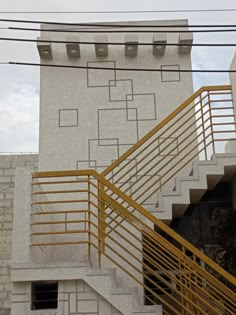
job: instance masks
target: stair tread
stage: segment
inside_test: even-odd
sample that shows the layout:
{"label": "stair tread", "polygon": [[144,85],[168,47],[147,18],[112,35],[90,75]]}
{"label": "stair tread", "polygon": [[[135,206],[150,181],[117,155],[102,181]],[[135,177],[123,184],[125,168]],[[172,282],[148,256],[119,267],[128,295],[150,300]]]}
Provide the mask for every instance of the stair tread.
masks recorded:
{"label": "stair tread", "polygon": [[[225,167],[235,165],[236,154],[222,153],[212,155],[212,160],[207,160],[193,161],[193,168],[189,176],[177,176],[176,178],[175,191],[170,191],[160,192],[159,199],[157,204],[157,208],[155,208],[156,216],[160,215],[164,218],[166,212],[166,220],[171,220],[174,215],[167,219],[173,211],[172,206],[177,205],[181,207],[183,204],[183,211],[185,211],[184,206],[190,204],[190,190],[192,198],[194,193],[194,199],[199,197],[193,191],[206,191],[211,184],[210,187],[219,181],[221,176],[225,175]],[[198,194],[200,199],[201,195],[202,194]]]}
{"label": "stair tread", "polygon": [[[99,293],[103,295],[109,302],[121,312],[126,315],[130,314],[141,315],[153,315],[162,314],[162,305],[145,305],[139,302],[138,295],[138,287],[124,287],[126,288],[116,286],[116,271],[115,267],[110,269],[105,269],[99,270],[89,269],[84,279],[94,290],[98,290],[98,285],[100,289]],[[89,282],[100,276],[109,276],[112,285],[108,287],[104,286],[100,287],[101,285],[98,280],[97,284],[93,282],[95,281]]]}
{"label": "stair tread", "polygon": [[88,276],[94,276],[99,275],[97,276],[108,275],[114,275],[115,271],[115,268],[110,268],[112,269],[105,269],[101,270],[93,269],[88,270],[87,275]]}

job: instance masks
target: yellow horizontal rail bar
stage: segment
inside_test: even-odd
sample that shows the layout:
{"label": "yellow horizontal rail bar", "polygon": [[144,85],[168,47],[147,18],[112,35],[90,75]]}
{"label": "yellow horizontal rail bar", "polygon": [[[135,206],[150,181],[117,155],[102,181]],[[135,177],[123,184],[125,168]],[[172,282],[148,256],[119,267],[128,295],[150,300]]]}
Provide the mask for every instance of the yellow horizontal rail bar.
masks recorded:
{"label": "yellow horizontal rail bar", "polygon": [[50,232],[52,231],[41,232],[31,233],[31,236],[37,236],[35,235],[40,236],[40,235],[43,236],[55,235],[59,234],[57,235],[64,234],[81,234],[90,233],[86,230],[68,230],[66,231],[60,231]]}
{"label": "yellow horizontal rail bar", "polygon": [[52,194],[59,194],[74,193],[79,193],[88,192],[88,189],[83,189],[85,190],[66,190],[50,191],[44,191],[32,192],[32,195],[37,195]]}
{"label": "yellow horizontal rail bar", "polygon": [[72,242],[72,241],[70,242],[56,242],[40,243],[33,243],[30,245],[31,247],[38,246],[48,246],[59,245],[57,246],[64,245],[74,245],[79,244],[77,245],[84,244],[92,244],[88,241],[76,241]]}
{"label": "yellow horizontal rail bar", "polygon": [[75,203],[79,203],[90,202],[86,199],[76,200],[72,199],[74,200],[59,200],[47,201],[43,201],[33,202],[31,203],[32,207],[34,205],[41,205],[45,204],[43,205],[52,204],[60,204]]}
{"label": "yellow horizontal rail bar", "polygon": [[61,221],[52,221],[38,222],[32,223],[30,224],[34,226],[37,225],[48,225],[61,224],[65,224],[80,223],[89,223],[89,221],[87,220],[65,220]]}
{"label": "yellow horizontal rail bar", "polygon": [[62,214],[77,213],[87,213],[91,211],[88,210],[57,210],[53,211],[40,211],[42,212],[31,213],[32,216],[43,215],[58,214]]}
{"label": "yellow horizontal rail bar", "polygon": [[169,122],[179,113],[184,109],[190,104],[199,96],[204,92],[213,91],[219,91],[232,90],[232,86],[230,85],[223,85],[221,86],[204,86],[202,87],[192,95],[175,110],[163,120],[155,127],[149,132],[141,139],[129,149],[115,161],[100,174],[104,176],[105,176],[109,173],[123,161],[125,160],[135,151],[149,139],[159,130]]}
{"label": "yellow horizontal rail bar", "polygon": [[[172,274],[174,273],[178,275],[181,274],[186,280],[191,282],[192,284],[196,285],[192,279],[189,279],[185,277],[193,274],[193,270],[180,270],[177,268],[178,269],[174,271],[173,266],[168,270],[172,272],[169,275],[167,270],[164,273],[164,269],[162,273],[166,275],[175,282],[180,284],[181,286],[182,284],[185,289],[185,290],[190,291],[194,294],[196,293],[193,291],[185,285],[180,282],[180,279],[175,278]],[[132,256],[133,256],[133,253],[132,253],[123,246],[117,241],[109,235],[107,235],[108,238],[112,240],[126,252]],[[137,247],[137,248],[128,240],[122,235],[118,233],[122,239],[126,242],[127,242],[139,252],[142,253],[141,249]],[[152,270],[146,265],[141,262],[140,262],[143,266],[144,268],[148,268],[152,275],[156,275],[153,270]],[[183,297],[182,293],[178,291],[175,287],[172,287],[174,291]],[[206,294],[202,288],[198,287],[197,289],[203,293],[204,294]],[[152,265],[157,263],[151,259],[149,261]],[[129,266],[129,260],[127,260],[127,256],[124,260]],[[170,282],[165,284],[170,288],[171,288]],[[99,237],[93,233],[92,233],[95,238]],[[204,300],[200,297],[198,298],[203,301],[201,302],[204,303]],[[206,302],[208,301],[205,301],[208,305],[211,309],[211,305]],[[143,271],[143,275],[147,274],[147,272]],[[97,229],[101,229],[100,228],[96,226],[92,223]],[[92,214],[98,219],[98,218],[93,212]],[[141,239],[137,240],[141,243],[142,243]],[[158,267],[160,271],[163,270]],[[122,225],[121,228],[125,228]],[[137,259],[137,256],[133,258]],[[149,256],[146,257],[150,258]],[[163,283],[165,282],[164,280]]]}
{"label": "yellow horizontal rail bar", "polygon": [[[174,252],[176,256],[184,262],[186,261],[188,264],[192,265],[193,270],[194,269],[198,268],[197,270],[201,275],[206,277],[206,278],[210,283],[214,283],[216,287],[222,286],[220,287],[224,288],[224,294],[228,294],[232,299],[235,298],[235,294],[231,291],[214,277],[209,273],[208,273],[203,269],[197,265],[188,257],[181,251],[171,243],[167,242],[165,244],[166,248],[168,248],[170,252]],[[143,228],[141,232],[144,233],[144,232],[151,236],[152,236],[154,240],[157,236],[155,232],[150,230],[150,228],[138,218],[135,217],[134,214],[130,213],[120,204],[109,196],[104,193],[101,194],[104,196],[104,200],[108,200],[108,203],[112,205],[112,207],[118,210],[118,212],[122,213],[123,217],[132,222],[136,222],[137,224]],[[234,280],[235,282],[236,280],[236,279],[230,275]],[[219,265],[217,265],[218,269],[221,268]],[[211,261],[209,258],[208,259]]]}
{"label": "yellow horizontal rail bar", "polygon": [[[216,302],[214,314],[220,314],[225,311],[228,314],[233,314],[228,307],[231,307],[230,301],[227,307],[227,301],[235,300],[235,294],[222,283],[212,274],[197,264],[196,259],[202,261],[220,275],[235,286],[236,284],[236,279],[196,248],[151,214],[131,198],[104,178],[104,176],[123,161],[138,148],[153,136],[159,130],[185,108],[189,105],[194,102],[197,97],[202,99],[206,96],[220,94],[216,91],[224,91],[227,89],[231,91],[231,86],[227,86],[207,87],[203,87],[199,90],[180,106],[162,122],[159,124],[137,143],[133,146],[108,168],[100,174],[93,170],[48,172],[38,172],[33,174],[33,179],[44,178],[81,176],[89,178],[82,181],[88,184],[91,176],[100,184],[94,186],[98,188],[99,194],[98,196],[88,188],[87,192],[97,198],[99,202],[97,205],[88,200],[87,201],[90,205],[94,205],[98,211],[104,211],[109,208],[118,215],[139,230],[140,232],[156,241],[174,256],[173,264],[177,258],[183,269],[181,276],[186,278],[180,286],[184,284],[188,285],[188,281],[193,279],[190,277],[196,277],[196,283],[192,284],[198,286],[200,278],[205,279],[208,284],[208,289],[214,291],[210,292],[201,292],[206,297],[213,297],[212,303]],[[173,239],[178,242],[181,247],[182,251],[170,242],[164,239],[159,239],[156,233],[149,228],[150,227],[132,213],[136,210]],[[104,247],[109,246],[105,241],[105,236],[112,239],[110,235],[106,233],[106,230],[101,230],[98,236],[88,230],[88,234],[97,238],[99,242],[104,244],[103,249],[90,242],[72,242],[74,244],[88,244],[97,248],[100,253],[106,256],[110,259],[104,252]],[[34,233],[31,235],[70,234],[70,230],[69,231],[41,232]],[[199,309],[199,304],[192,305],[195,311],[198,307],[197,314],[207,314],[203,308]],[[209,135],[224,133],[233,133],[233,130],[221,131],[216,131],[212,130]],[[57,243],[45,243],[49,245],[62,245],[71,244],[71,242],[59,242]],[[232,115],[211,115],[211,118],[226,117],[235,117]],[[198,295],[199,286],[196,292],[190,292],[190,296],[194,299],[194,295],[197,294],[197,298],[204,296]],[[130,212],[123,206],[124,202],[128,204],[128,208],[132,207],[134,209]],[[234,109],[231,107],[216,108],[211,110]],[[194,258],[191,258],[186,255],[187,250],[191,252]],[[211,102],[224,102],[232,100],[213,100]],[[213,141],[227,141],[227,138],[219,139],[219,137]],[[65,191],[53,191],[47,193],[65,193]],[[189,307],[185,315],[192,314]],[[70,221],[58,221],[57,223],[53,222],[52,224],[56,224],[59,222],[70,223]],[[36,192],[35,195],[45,194],[45,192]],[[217,302],[222,296],[222,305]],[[183,297],[187,303],[188,294]],[[211,122],[212,127],[219,124]],[[53,182],[41,182],[43,184],[50,184]],[[34,246],[46,246],[44,242],[42,245],[31,245]],[[214,304],[209,308],[214,311]],[[61,203],[67,203],[72,201],[67,200]],[[57,203],[57,201],[49,201],[49,203]],[[99,203],[106,205],[104,209]],[[122,203],[116,201],[122,198]],[[104,228],[108,227],[105,221]],[[127,248],[122,247],[127,253]],[[150,297],[146,296],[147,299],[151,301]],[[175,311],[171,309],[176,314],[181,314]],[[99,188],[104,186],[106,190]],[[104,221],[107,216],[104,213]],[[78,233],[84,233],[80,229]],[[57,183],[63,183],[63,181],[58,181]],[[225,91],[221,94],[228,94]],[[77,181],[66,181],[69,182],[79,182]],[[129,255],[134,255],[128,251]],[[222,306],[222,311],[218,308]],[[203,124],[207,123],[204,119]],[[119,254],[120,258],[125,259]],[[40,204],[40,202],[31,204]],[[48,224],[43,222],[39,224]],[[164,283],[169,286],[168,282]],[[36,183],[40,185],[40,181]],[[106,194],[110,191],[110,195]],[[205,92],[209,92],[204,94],[200,95]],[[187,279],[189,274],[190,279]],[[88,222],[93,225],[91,221]],[[182,306],[185,308],[186,304]],[[71,192],[77,192],[72,190]]]}
{"label": "yellow horizontal rail bar", "polygon": [[236,285],[236,279],[208,257],[190,243],[175,232],[161,221],[154,216],[144,208],[133,200],[133,199],[128,196],[121,191],[111,183],[105,179],[102,175],[91,169],[86,170],[76,170],[44,172],[36,172],[32,174],[32,178],[44,178],[59,177],[82,176],[92,176],[98,180],[104,185],[113,193],[125,201],[139,212],[150,221],[174,239],[180,244],[184,247],[190,251],[214,270],[221,274],[228,281],[234,285]]}
{"label": "yellow horizontal rail bar", "polygon": [[79,180],[63,181],[59,181],[43,182],[33,182],[32,185],[48,185],[63,184],[71,184],[82,183],[86,183],[88,182],[87,179],[83,179],[85,180]]}

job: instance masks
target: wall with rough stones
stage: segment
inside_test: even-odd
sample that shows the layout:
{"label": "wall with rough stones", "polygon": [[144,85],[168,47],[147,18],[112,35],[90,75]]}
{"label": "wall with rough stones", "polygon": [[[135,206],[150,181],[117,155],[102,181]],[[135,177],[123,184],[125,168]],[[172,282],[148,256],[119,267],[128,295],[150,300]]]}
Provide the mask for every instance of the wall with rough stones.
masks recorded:
{"label": "wall with rough stones", "polygon": [[24,314],[33,315],[101,315],[123,315],[106,300],[89,286],[82,280],[68,280],[66,281],[58,281],[58,305],[57,309],[37,310],[31,310],[31,283],[29,282],[15,283],[14,288],[12,310],[12,315],[26,315]]}
{"label": "wall with rough stones", "polygon": [[27,155],[0,155],[0,315],[10,315],[11,299],[11,294],[12,288],[10,280],[11,252],[12,231],[13,213],[14,192],[15,180],[15,169],[19,166],[32,167],[37,170],[38,160],[38,155],[34,154],[29,154]]}

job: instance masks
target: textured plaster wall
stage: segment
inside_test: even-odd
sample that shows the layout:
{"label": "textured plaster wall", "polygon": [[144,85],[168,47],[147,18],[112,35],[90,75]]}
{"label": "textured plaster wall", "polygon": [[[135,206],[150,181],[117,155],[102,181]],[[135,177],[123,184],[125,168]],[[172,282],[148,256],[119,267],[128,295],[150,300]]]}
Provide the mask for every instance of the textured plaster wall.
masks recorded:
{"label": "textured plaster wall", "polygon": [[[191,73],[183,73],[119,71],[117,67],[132,68],[191,69],[191,54],[178,54],[178,46],[167,46],[164,56],[153,55],[151,46],[139,46],[137,57],[126,57],[124,45],[114,46],[108,46],[108,57],[96,57],[94,44],[88,45],[80,45],[81,58],[68,58],[65,44],[51,44],[53,60],[41,59],[42,64],[62,64],[73,66],[109,67],[113,70],[75,69],[41,67],[40,119],[40,153],[39,164],[41,170],[87,169],[92,168],[100,172],[135,143],[186,99],[191,95],[193,90]],[[41,39],[75,40],[94,42],[96,38],[94,33],[58,33],[42,32]],[[125,42],[126,33],[108,33],[107,36],[108,42]],[[154,33],[135,33],[139,42],[152,43]],[[179,34],[167,33],[167,43],[178,43]],[[179,24],[187,23],[186,19],[177,21],[155,22],[144,22],[150,24],[154,23]]]}
{"label": "textured plaster wall", "polygon": [[68,281],[60,281],[59,284],[58,304],[58,308],[54,310],[39,310],[31,311],[31,286],[30,282],[20,283],[15,283],[14,285],[13,292],[12,315],[26,315],[24,314],[33,315],[122,315],[122,314],[90,287],[82,280],[72,280]]}
{"label": "textured plaster wall", "polygon": [[37,168],[38,156],[36,155],[15,155],[13,156],[0,156],[0,315],[6,315],[10,314],[11,294],[12,286],[10,282],[11,251],[12,237],[13,211],[14,190],[15,184],[15,168],[18,166],[29,166]]}
{"label": "textured plaster wall", "polygon": [[[51,67],[41,67],[40,86],[40,114],[39,169],[43,171],[50,170],[86,169],[91,168],[100,172],[125,152],[193,93],[192,73],[180,73],[180,69],[191,69],[191,54],[179,54],[177,46],[167,46],[164,56],[153,55],[153,46],[139,46],[136,57],[125,56],[125,45],[108,46],[108,57],[96,56],[94,42],[99,40],[95,33],[59,33],[41,32],[41,39],[54,40],[87,41],[93,43],[88,45],[80,44],[80,58],[68,58],[65,44],[51,43],[53,59],[41,59],[41,63],[49,65],[62,65],[90,67],[107,67],[112,70],[78,69]],[[77,254],[72,247],[67,246],[69,254],[61,247],[53,251],[55,260],[68,260],[69,256],[73,261]],[[116,70],[120,67],[127,68],[172,69],[178,72],[141,72]],[[127,33],[106,33],[108,42],[117,42],[124,43]],[[152,43],[154,32],[134,34],[140,43]],[[167,33],[167,42],[178,44],[180,33]],[[151,22],[143,22],[150,25],[159,23],[168,24],[187,24],[186,20],[179,21]],[[157,200],[156,195],[150,207],[156,206]],[[70,234],[70,241],[74,238]],[[127,281],[126,275],[123,282]]]}

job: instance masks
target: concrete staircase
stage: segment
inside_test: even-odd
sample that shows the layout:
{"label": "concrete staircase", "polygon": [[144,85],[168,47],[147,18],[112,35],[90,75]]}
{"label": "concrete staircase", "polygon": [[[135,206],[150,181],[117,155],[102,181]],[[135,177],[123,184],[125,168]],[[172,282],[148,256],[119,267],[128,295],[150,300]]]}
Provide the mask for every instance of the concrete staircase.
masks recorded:
{"label": "concrete staircase", "polygon": [[[74,280],[82,280],[115,308],[123,315],[161,315],[163,314],[161,305],[144,305],[143,298],[138,295],[138,287],[118,287],[117,284],[116,268],[99,270],[95,269],[91,269],[91,265],[87,263],[75,264],[70,262],[66,263],[59,263],[47,265],[46,270],[44,264],[37,264],[33,263],[29,264],[18,264],[12,266],[12,272],[11,276],[13,281],[22,282],[28,281],[28,283],[35,281],[44,281],[53,280],[57,281]],[[18,315],[17,306],[15,310],[15,303],[11,313],[14,315]],[[100,310],[102,314],[108,314],[104,311]],[[13,291],[13,296],[18,293]],[[56,314],[61,314],[60,312]]]}
{"label": "concrete staircase", "polygon": [[213,188],[222,178],[226,179],[232,177],[233,174],[236,173],[236,154],[225,153],[223,154],[217,154],[212,156],[212,160],[206,161],[193,161],[193,168],[190,176],[181,176],[176,178],[175,191],[165,192],[161,192],[159,196],[159,201],[157,210],[158,218],[172,218],[181,217],[190,203],[193,202],[199,201],[200,199],[207,189]]}
{"label": "concrete staircase", "polygon": [[125,288],[117,287],[116,269],[109,269],[105,270],[90,270],[83,279],[88,285],[102,296],[112,305],[124,315],[162,315],[162,305],[145,305],[142,303],[140,303],[140,299],[138,296],[138,288]]}

